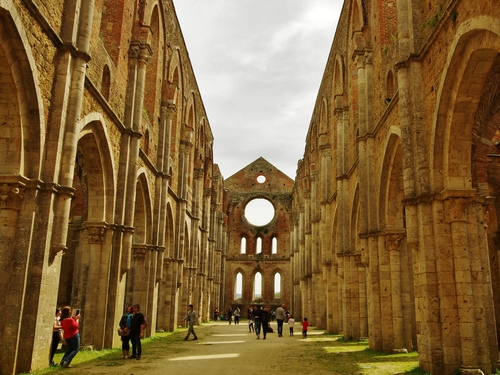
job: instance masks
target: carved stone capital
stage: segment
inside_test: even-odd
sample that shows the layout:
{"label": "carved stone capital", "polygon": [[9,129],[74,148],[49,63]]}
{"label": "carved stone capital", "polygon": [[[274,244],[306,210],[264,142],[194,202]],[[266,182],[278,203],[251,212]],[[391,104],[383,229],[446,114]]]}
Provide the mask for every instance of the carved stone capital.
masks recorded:
{"label": "carved stone capital", "polygon": [[132,251],[132,255],[133,253],[134,260],[144,260],[146,255],[146,247],[144,246],[133,246]]}
{"label": "carved stone capital", "polygon": [[24,199],[24,187],[16,183],[11,184],[4,184],[0,185],[0,209],[5,209],[20,210]]}
{"label": "carved stone capital", "polygon": [[364,55],[359,54],[354,57],[354,62],[357,69],[361,69],[365,68],[366,64],[366,56]]}
{"label": "carved stone capital", "polygon": [[400,233],[395,233],[397,234],[387,234],[386,236],[387,244],[389,251],[399,251],[401,247],[401,242],[404,237],[404,235]]}
{"label": "carved stone capital", "polygon": [[89,244],[103,244],[105,236],[105,227],[103,226],[89,226],[88,229],[88,238]]}
{"label": "carved stone capital", "polygon": [[471,200],[468,198],[458,197],[456,198],[449,198],[444,201],[445,211],[445,218],[448,223],[457,222],[467,222],[467,207]]}

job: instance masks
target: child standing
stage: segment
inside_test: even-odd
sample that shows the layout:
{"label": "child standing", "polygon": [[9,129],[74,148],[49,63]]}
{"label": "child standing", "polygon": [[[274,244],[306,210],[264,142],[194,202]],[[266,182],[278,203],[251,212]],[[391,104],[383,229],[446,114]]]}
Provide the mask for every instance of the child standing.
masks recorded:
{"label": "child standing", "polygon": [[290,336],[293,336],[294,334],[294,324],[295,322],[293,316],[290,316],[288,320],[288,321]]}
{"label": "child standing", "polygon": [[302,323],[302,335],[303,339],[306,339],[307,337],[308,325],[308,321],[307,317],[305,317]]}

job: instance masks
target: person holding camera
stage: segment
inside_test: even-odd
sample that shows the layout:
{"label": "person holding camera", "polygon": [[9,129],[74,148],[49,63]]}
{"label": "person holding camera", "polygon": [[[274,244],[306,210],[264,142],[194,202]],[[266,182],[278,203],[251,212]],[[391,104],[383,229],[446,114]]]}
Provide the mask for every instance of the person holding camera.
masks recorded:
{"label": "person holding camera", "polygon": [[71,367],[70,363],[79,351],[80,345],[79,322],[80,314],[78,309],[74,317],[71,316],[71,311],[72,311],[70,306],[67,306],[62,309],[60,319],[61,328],[63,329],[64,333],[64,338],[68,347],[61,361],[61,366],[66,368]]}

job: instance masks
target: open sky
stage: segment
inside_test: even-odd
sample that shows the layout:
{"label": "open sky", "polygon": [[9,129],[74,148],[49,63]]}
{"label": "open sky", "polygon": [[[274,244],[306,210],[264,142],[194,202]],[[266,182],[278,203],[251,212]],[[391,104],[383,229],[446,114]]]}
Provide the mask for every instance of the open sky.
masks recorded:
{"label": "open sky", "polygon": [[295,178],[297,162],[303,157],[306,137],[312,113],[344,0],[173,0],[210,125],[215,138],[214,159],[226,179],[261,156],[291,178]]}

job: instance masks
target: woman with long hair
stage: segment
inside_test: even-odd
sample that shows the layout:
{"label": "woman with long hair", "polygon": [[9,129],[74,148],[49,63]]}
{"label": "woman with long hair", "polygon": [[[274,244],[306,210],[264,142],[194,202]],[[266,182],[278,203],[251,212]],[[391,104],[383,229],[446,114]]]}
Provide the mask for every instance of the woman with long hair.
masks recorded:
{"label": "woman with long hair", "polygon": [[53,327],[53,331],[51,349],[49,360],[50,367],[51,366],[55,366],[58,364],[55,364],[53,360],[55,353],[57,350],[61,335],[61,328],[62,330],[60,323],[61,309],[60,308],[56,308],[55,314],[55,318]]}
{"label": "woman with long hair", "polygon": [[133,314],[132,306],[128,306],[125,312],[120,321],[119,325],[122,330],[123,334],[121,335],[122,347],[122,358],[128,358],[129,354],[130,346],[130,333],[131,321]]}
{"label": "woman with long hair", "polygon": [[64,338],[66,342],[68,348],[62,359],[61,364],[62,367],[71,367],[70,364],[73,359],[79,351],[80,345],[79,325],[80,313],[73,317],[71,315],[71,306],[67,306],[62,309],[60,318],[61,326],[64,332]]}

